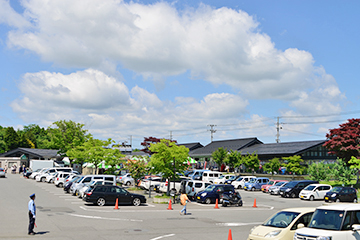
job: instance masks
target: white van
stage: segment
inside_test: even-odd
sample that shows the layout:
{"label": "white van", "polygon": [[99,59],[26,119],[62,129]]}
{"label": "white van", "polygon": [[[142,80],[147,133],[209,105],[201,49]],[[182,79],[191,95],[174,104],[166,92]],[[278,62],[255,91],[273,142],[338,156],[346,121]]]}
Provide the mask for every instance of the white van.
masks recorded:
{"label": "white van", "polygon": [[181,188],[185,189],[185,192],[189,198],[194,199],[195,196],[197,192],[203,191],[204,189],[210,185],[212,185],[212,183],[203,181],[195,180],[190,180],[186,181],[182,181],[181,184],[182,185]]}
{"label": "white van", "polygon": [[232,177],[237,176],[233,174],[225,174],[227,175],[223,175],[216,179],[215,179],[213,183],[216,184],[225,184],[225,181],[231,178]]}
{"label": "white van", "polygon": [[57,172],[55,175],[54,179],[54,183],[56,187],[63,187],[65,180],[65,178],[69,176],[70,175],[76,175],[76,174],[68,172]]}
{"label": "white van", "polygon": [[116,176],[114,175],[84,175],[86,176],[82,176],[76,183],[73,183],[70,189],[70,192],[75,195],[76,195],[81,187],[86,183],[88,183],[95,180],[102,180],[110,182],[113,182],[114,185],[116,185]]}
{"label": "white van", "polygon": [[257,177],[255,176],[242,176],[238,178],[231,183],[234,187],[236,189],[240,189],[244,187],[245,183],[250,181],[252,179]]}
{"label": "white van", "polygon": [[53,168],[49,168],[41,173],[42,174],[37,175],[35,179],[39,182],[45,182],[46,180],[46,178],[49,174],[59,172],[68,172],[70,173],[74,170],[70,167],[51,167]]}
{"label": "white van", "polygon": [[202,177],[202,181],[213,183],[215,179],[217,179],[223,175],[221,172],[213,171],[204,171]]}
{"label": "white van", "polygon": [[294,240],[301,240],[308,239],[306,240],[319,239],[344,240],[355,240],[359,239],[360,229],[360,204],[335,204],[333,205],[321,206],[316,209],[308,226],[295,230]]}

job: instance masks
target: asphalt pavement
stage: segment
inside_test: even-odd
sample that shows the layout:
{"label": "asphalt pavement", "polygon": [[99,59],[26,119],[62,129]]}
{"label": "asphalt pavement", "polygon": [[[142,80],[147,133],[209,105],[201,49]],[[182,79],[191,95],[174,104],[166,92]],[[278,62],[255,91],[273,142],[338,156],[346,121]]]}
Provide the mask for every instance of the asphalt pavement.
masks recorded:
{"label": "asphalt pavement", "polygon": [[[89,240],[96,239],[152,240],[199,239],[227,239],[231,228],[232,239],[246,240],[251,228],[260,224],[277,211],[287,207],[315,206],[323,205],[323,201],[304,201],[297,199],[285,199],[278,196],[270,196],[261,192],[247,192],[239,190],[245,204],[241,207],[223,207],[215,208],[215,204],[206,205],[194,202],[187,204],[188,215],[180,215],[179,211],[183,208],[178,204],[172,204],[173,210],[167,210],[169,204],[155,204],[150,200],[145,204],[138,207],[130,206],[119,206],[118,211],[112,206],[100,207],[88,204],[76,197],[66,193],[52,184],[44,183],[29,179],[22,178],[20,174],[7,174],[7,178],[0,178],[0,204],[1,208],[0,227],[0,239],[24,239],[35,238],[60,240],[75,239],[85,239]],[[28,218],[27,204],[32,193],[36,194],[35,202],[37,207],[36,230],[36,236],[27,236]],[[149,195],[144,193],[145,197]]]}

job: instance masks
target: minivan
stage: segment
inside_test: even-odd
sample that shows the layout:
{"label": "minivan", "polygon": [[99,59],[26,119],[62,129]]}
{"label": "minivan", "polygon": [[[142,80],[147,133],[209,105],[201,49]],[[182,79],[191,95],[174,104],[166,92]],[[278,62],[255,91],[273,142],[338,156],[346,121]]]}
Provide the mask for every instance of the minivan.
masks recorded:
{"label": "minivan", "polygon": [[270,182],[269,178],[263,177],[257,177],[259,178],[254,178],[249,181],[250,182],[245,183],[244,188],[244,190],[249,190],[253,191],[257,190],[261,190],[261,187],[264,185],[268,184],[269,180]]}
{"label": "minivan", "polygon": [[204,171],[201,180],[206,182],[210,182],[213,183],[215,179],[217,179],[222,176],[222,173],[221,172],[213,171]]}
{"label": "minivan", "polygon": [[189,198],[194,199],[197,192],[202,191],[207,187],[213,183],[203,181],[195,180],[188,180],[186,181],[182,181],[181,184],[181,190],[185,190],[185,192]]}
{"label": "minivan", "polygon": [[319,183],[318,181],[308,180],[295,180],[289,182],[282,187],[280,188],[279,192],[282,198],[283,197],[298,198],[299,196],[300,191],[310,184],[314,184]]}
{"label": "minivan", "polygon": [[52,173],[61,172],[68,172],[70,173],[74,170],[70,167],[51,167],[53,168],[49,168],[41,173],[42,174],[37,175],[35,179],[40,182],[45,182],[47,175]]}

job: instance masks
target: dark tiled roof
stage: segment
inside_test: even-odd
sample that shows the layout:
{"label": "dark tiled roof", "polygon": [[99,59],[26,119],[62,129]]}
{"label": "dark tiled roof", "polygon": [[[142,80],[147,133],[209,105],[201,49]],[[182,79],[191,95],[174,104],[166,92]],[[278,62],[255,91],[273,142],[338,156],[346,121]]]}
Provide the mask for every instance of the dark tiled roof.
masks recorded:
{"label": "dark tiled roof", "polygon": [[231,150],[238,151],[242,149],[243,148],[250,146],[254,144],[261,144],[263,143],[256,138],[245,138],[243,139],[224,140],[220,141],[214,141],[202,148],[199,148],[189,153],[190,156],[209,156],[220,147],[225,148],[229,151]]}
{"label": "dark tiled roof", "polygon": [[190,150],[188,151],[196,150],[194,149],[202,148],[203,146],[201,143],[197,142],[195,143],[189,143],[177,144],[180,146],[184,146]]}
{"label": "dark tiled roof", "polygon": [[26,154],[34,156],[41,158],[52,158],[57,156],[59,150],[46,149],[42,149],[24,148],[18,148],[13,150],[0,154],[0,157],[8,157],[18,155]]}
{"label": "dark tiled roof", "polygon": [[311,141],[291,142],[278,143],[262,144],[256,144],[246,148],[241,149],[242,154],[246,154],[248,153],[250,154],[255,153],[259,155],[284,155],[288,154],[293,155],[299,154],[309,149],[317,146],[325,144],[325,140],[319,140],[315,141]]}

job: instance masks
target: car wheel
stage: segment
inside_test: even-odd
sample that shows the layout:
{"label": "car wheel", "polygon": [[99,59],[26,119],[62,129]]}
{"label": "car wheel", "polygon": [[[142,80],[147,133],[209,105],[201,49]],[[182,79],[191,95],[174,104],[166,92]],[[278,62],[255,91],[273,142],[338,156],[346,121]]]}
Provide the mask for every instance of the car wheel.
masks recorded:
{"label": "car wheel", "polygon": [[104,206],[106,202],[104,198],[99,198],[97,201],[97,205],[100,206]]}
{"label": "car wheel", "polygon": [[253,187],[252,186],[251,191],[255,191],[255,188]]}
{"label": "car wheel", "polygon": [[353,202],[356,203],[357,203],[357,198],[354,198]]}
{"label": "car wheel", "polygon": [[138,198],[134,198],[132,202],[132,203],[134,206],[138,206],[141,205],[141,200]]}
{"label": "car wheel", "polygon": [[292,193],[291,196],[291,198],[295,198],[296,197],[295,193]]}
{"label": "car wheel", "polygon": [[237,189],[241,189],[241,187],[242,186],[238,185]]}
{"label": "car wheel", "polygon": [[211,199],[210,198],[206,198],[205,201],[206,204],[211,204]]}
{"label": "car wheel", "polygon": [[227,203],[223,202],[222,205],[224,207],[228,206],[227,205]]}
{"label": "car wheel", "polygon": [[340,202],[340,199],[338,198],[334,201],[338,203]]}
{"label": "car wheel", "polygon": [[127,183],[124,185],[129,186],[131,185],[131,182],[127,181],[129,182],[125,182]]}
{"label": "car wheel", "polygon": [[314,201],[314,196],[310,196],[309,199],[310,201]]}
{"label": "car wheel", "polygon": [[63,183],[59,183],[58,186],[58,187],[62,188],[63,187]]}
{"label": "car wheel", "polygon": [[41,182],[45,182],[46,178],[42,177],[44,178],[41,178]]}

